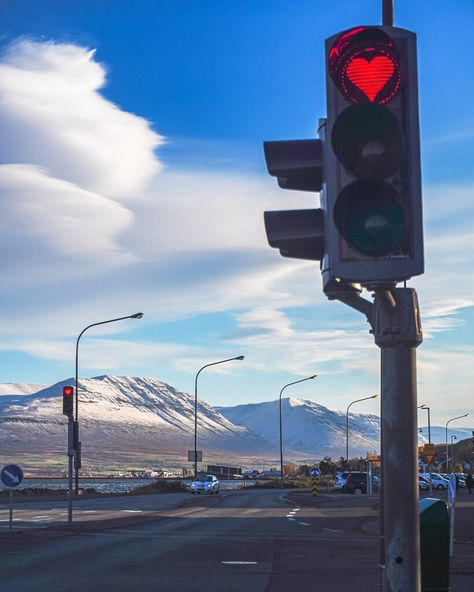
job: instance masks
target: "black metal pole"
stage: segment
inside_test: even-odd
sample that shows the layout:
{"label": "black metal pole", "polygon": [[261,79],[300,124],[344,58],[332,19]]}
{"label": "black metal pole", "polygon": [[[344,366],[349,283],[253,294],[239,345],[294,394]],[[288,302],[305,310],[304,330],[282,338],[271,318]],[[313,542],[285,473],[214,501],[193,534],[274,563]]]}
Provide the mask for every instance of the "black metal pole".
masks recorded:
{"label": "black metal pole", "polygon": [[393,28],[394,22],[394,0],[382,0],[382,24],[385,26],[392,26]]}
{"label": "black metal pole", "polygon": [[[430,474],[429,485],[429,494],[431,498],[432,496],[432,482],[431,478],[432,468],[432,462],[431,460],[428,464],[429,474]],[[424,408],[427,409],[428,415],[428,433],[429,443],[431,446],[431,433],[430,414],[430,410],[429,406]]]}
{"label": "black metal pole", "polygon": [[243,360],[245,356],[241,355],[239,356],[207,364],[200,368],[195,377],[194,402],[194,477],[196,480],[197,474],[197,410],[198,404],[197,383],[198,377],[202,370],[208,367],[236,360]]}
{"label": "black metal pole", "polygon": [[313,375],[308,377],[289,383],[282,388],[279,395],[279,433],[280,455],[280,487],[282,488],[284,487],[283,476],[283,439],[282,416],[282,394],[285,389],[290,386],[296,384],[312,379],[316,378],[318,375]]}
{"label": "black metal pole", "polygon": [[[108,320],[91,324],[84,328],[79,335],[76,341],[75,356],[75,421],[78,422],[78,408],[79,393],[78,370],[78,351],[80,338],[89,328],[114,322],[131,318],[141,319],[144,315],[140,312],[135,314]],[[75,494],[78,495],[79,485],[79,462],[77,462],[75,469]],[[79,451],[75,451],[76,456]]]}

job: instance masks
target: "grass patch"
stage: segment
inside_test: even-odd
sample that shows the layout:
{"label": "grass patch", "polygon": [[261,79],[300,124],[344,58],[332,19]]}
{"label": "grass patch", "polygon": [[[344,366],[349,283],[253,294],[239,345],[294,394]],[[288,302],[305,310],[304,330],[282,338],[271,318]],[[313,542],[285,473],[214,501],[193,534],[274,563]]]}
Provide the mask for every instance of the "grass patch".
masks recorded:
{"label": "grass patch", "polygon": [[170,493],[175,493],[184,492],[188,491],[187,485],[179,480],[170,480],[162,481],[158,480],[146,485],[140,486],[130,491],[128,495],[145,494]]}

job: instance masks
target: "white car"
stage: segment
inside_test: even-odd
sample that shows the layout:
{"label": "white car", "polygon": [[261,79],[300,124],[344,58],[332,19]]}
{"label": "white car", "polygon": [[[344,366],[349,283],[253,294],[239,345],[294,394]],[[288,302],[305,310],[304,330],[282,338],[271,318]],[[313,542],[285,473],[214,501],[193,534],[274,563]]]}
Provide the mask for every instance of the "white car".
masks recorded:
{"label": "white car", "polygon": [[215,475],[207,474],[198,474],[196,478],[191,485],[191,494],[205,492],[203,493],[219,494],[219,482]]}
{"label": "white car", "polygon": [[435,489],[441,490],[442,489],[447,489],[449,485],[449,480],[436,473],[431,473],[431,477],[429,473],[423,473],[422,476],[426,478],[431,480],[432,486]]}
{"label": "white car", "polygon": [[429,479],[426,478],[420,475],[418,479],[419,489],[422,490],[428,490],[429,488]]}

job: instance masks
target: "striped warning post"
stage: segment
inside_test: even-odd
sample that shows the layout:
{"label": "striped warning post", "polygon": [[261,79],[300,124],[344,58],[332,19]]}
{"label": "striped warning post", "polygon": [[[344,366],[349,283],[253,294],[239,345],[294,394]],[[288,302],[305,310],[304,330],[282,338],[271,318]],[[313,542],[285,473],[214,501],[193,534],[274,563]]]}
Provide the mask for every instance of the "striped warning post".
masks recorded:
{"label": "striped warning post", "polygon": [[312,480],[312,496],[314,496],[318,495],[318,479],[314,478]]}

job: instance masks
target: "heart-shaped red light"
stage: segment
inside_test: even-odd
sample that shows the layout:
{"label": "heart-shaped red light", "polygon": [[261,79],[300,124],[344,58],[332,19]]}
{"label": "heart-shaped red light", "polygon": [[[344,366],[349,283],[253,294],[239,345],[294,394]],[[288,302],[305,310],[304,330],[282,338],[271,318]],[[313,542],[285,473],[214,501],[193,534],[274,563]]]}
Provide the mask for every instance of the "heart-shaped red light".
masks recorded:
{"label": "heart-shaped red light", "polygon": [[384,87],[393,75],[395,68],[393,61],[388,57],[384,55],[378,55],[369,61],[360,57],[355,58],[348,64],[346,72],[348,79],[373,102],[378,94]]}

